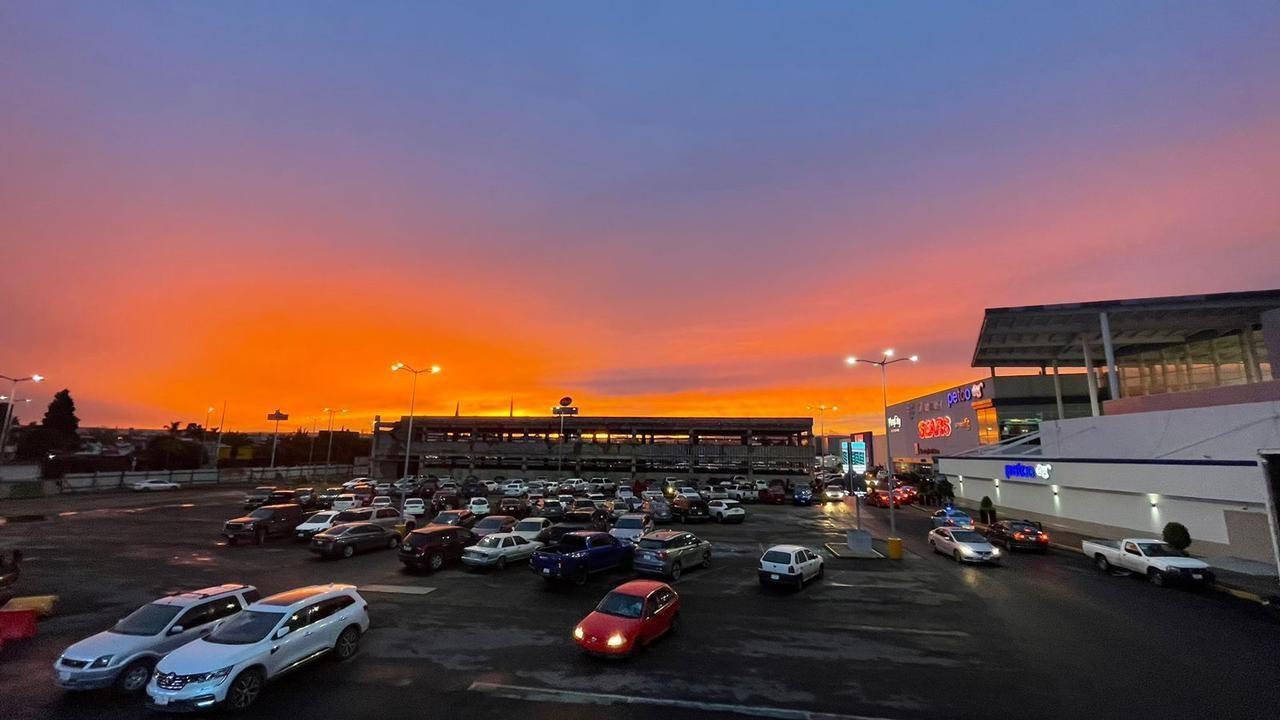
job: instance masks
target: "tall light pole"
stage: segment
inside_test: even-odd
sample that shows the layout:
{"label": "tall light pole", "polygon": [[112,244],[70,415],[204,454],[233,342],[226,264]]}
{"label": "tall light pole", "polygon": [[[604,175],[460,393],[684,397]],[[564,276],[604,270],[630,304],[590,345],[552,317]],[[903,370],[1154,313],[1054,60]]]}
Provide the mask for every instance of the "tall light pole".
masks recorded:
{"label": "tall light pole", "polygon": [[[416,369],[400,361],[391,366],[391,371],[395,372],[403,370],[411,373],[413,378],[407,432],[405,443],[405,456],[404,471],[402,475],[402,479],[409,477],[413,423],[416,399],[416,385],[418,377],[421,373],[437,374],[441,372],[440,366],[434,365],[420,369]],[[404,496],[402,492],[402,507]]]}
{"label": "tall light pole", "polygon": [[333,426],[333,418],[335,414],[344,414],[348,412],[345,408],[340,410],[327,407],[322,411],[328,415],[328,445],[326,453],[326,469],[331,463],[331,457],[333,434],[332,430]]}
{"label": "tall light pole", "polygon": [[884,351],[882,359],[878,361],[863,359],[852,356],[846,357],[846,363],[851,367],[860,362],[880,366],[882,379],[882,400],[884,416],[886,467],[888,478],[890,533],[890,538],[896,538],[896,524],[894,511],[896,500],[893,495],[894,479],[893,459],[890,447],[890,432],[887,399],[887,367],[893,364],[906,361],[917,362],[919,357],[915,354],[905,358],[893,358],[894,352],[891,348]]}
{"label": "tall light pole", "polygon": [[825,457],[827,453],[827,441],[825,433],[825,411],[829,409],[833,411],[838,410],[838,406],[833,406],[820,405],[816,406],[807,406],[806,409],[809,410],[818,409],[820,413],[820,435],[822,439],[821,444],[822,453]]}
{"label": "tall light pole", "polygon": [[24,377],[12,377],[0,374],[0,380],[8,380],[11,384],[6,410],[3,423],[0,427],[0,462],[2,462],[4,451],[7,446],[7,440],[9,428],[14,412],[14,407],[17,401],[17,387],[19,383],[29,381],[37,383],[42,382],[44,377],[38,374],[34,374]]}
{"label": "tall light pole", "polygon": [[317,421],[313,418],[307,418],[307,421],[312,425],[310,435],[309,452],[307,465],[311,466],[313,463],[315,437],[317,428],[316,423]]}
{"label": "tall light pole", "polygon": [[220,423],[218,432],[216,438],[212,456],[213,467],[216,471],[218,467],[221,439],[224,432],[226,415],[227,401],[224,400],[220,417]]}
{"label": "tall light pole", "polygon": [[214,406],[208,406],[206,413],[206,418],[203,425],[201,427],[201,433],[200,437],[202,450],[207,451],[206,438],[208,426],[211,415],[214,410]]}

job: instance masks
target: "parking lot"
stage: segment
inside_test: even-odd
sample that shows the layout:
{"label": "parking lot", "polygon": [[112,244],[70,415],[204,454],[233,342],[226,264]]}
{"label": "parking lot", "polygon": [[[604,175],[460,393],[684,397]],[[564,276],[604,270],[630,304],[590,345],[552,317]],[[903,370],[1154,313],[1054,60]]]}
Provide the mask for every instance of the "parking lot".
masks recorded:
{"label": "parking lot", "polygon": [[[57,616],[41,622],[39,637],[0,650],[0,718],[125,718],[149,714],[139,698],[120,699],[107,692],[65,693],[53,686],[51,665],[61,650],[165,592],[232,582],[253,583],[265,594],[307,584],[337,582],[357,584],[369,603],[373,623],[356,658],[346,663],[320,662],[272,684],[245,717],[317,716],[351,718],[415,717],[442,712],[457,716],[682,718],[731,713],[771,717],[974,717],[1013,713],[1042,717],[1264,717],[1280,706],[1280,687],[1274,682],[1280,626],[1264,609],[1219,593],[1158,589],[1138,580],[1099,574],[1080,556],[1064,552],[1010,557],[1003,567],[960,567],[927,551],[927,516],[910,508],[898,512],[906,552],[904,561],[836,559],[824,548],[854,522],[847,506],[750,506],[744,525],[690,524],[689,529],[715,544],[712,567],[688,571],[675,585],[684,602],[682,631],[627,662],[605,662],[579,655],[569,633],[606,591],[633,574],[623,569],[592,577],[584,587],[549,587],[523,566],[476,574],[454,566],[434,574],[407,572],[392,551],[370,552],[347,560],[321,561],[293,540],[229,547],[218,538],[222,522],[241,513],[242,490],[221,490],[69,499],[61,516],[54,500],[44,521],[0,525],[0,548],[23,547],[28,557],[21,593],[60,595]],[[809,545],[825,556],[826,577],[799,592],[759,588],[754,567],[763,547],[782,542]],[[864,525],[879,537],[887,533],[884,509],[864,509]]]}

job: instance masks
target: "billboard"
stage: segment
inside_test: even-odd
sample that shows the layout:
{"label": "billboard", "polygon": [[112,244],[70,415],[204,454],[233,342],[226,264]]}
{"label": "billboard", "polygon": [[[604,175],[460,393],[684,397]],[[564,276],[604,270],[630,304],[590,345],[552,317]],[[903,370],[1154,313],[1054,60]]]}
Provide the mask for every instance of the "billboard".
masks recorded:
{"label": "billboard", "polygon": [[857,474],[864,474],[868,468],[868,461],[867,442],[859,440],[851,441],[841,441],[841,457],[847,471]]}

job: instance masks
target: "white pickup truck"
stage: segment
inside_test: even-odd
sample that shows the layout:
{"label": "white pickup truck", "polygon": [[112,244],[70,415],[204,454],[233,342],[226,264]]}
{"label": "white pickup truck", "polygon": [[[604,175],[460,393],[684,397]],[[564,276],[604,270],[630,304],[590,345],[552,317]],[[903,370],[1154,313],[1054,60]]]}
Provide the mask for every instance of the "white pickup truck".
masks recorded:
{"label": "white pickup truck", "polygon": [[1084,540],[1081,544],[1083,554],[1092,559],[1099,570],[1110,571],[1113,567],[1145,576],[1152,584],[1162,587],[1171,584],[1198,585],[1212,583],[1213,575],[1206,563],[1186,555],[1159,539],[1143,538],[1126,538],[1121,540]]}

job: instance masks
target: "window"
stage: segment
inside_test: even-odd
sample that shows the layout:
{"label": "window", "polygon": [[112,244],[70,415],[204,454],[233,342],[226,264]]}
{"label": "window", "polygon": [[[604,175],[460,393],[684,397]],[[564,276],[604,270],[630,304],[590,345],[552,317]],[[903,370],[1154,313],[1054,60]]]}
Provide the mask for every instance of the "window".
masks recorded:
{"label": "window", "polygon": [[216,619],[214,615],[218,605],[228,601],[222,600],[203,603],[190,607],[180,616],[175,625],[188,629],[198,627],[209,623]]}
{"label": "window", "polygon": [[354,600],[350,596],[343,595],[338,597],[323,601],[314,607],[313,616],[308,624],[320,621],[333,615],[339,612],[350,605],[354,604]]}
{"label": "window", "polygon": [[377,517],[382,518],[395,518],[398,514],[396,510],[392,509],[385,508],[378,510]]}
{"label": "window", "polygon": [[255,589],[250,589],[241,594],[246,606],[255,602],[261,598],[260,592]]}
{"label": "window", "polygon": [[1124,547],[1124,551],[1128,554],[1140,556],[1141,554],[1136,545],[1130,542],[1131,543],[1125,543]]}
{"label": "window", "polygon": [[322,603],[318,603],[298,610],[290,617],[286,625],[290,630],[290,632],[294,632],[315,622],[317,613]]}
{"label": "window", "polygon": [[512,537],[508,537],[503,540],[503,547],[513,547],[516,545]]}
{"label": "window", "polygon": [[516,546],[529,544],[529,541],[521,536],[515,536],[509,540]]}
{"label": "window", "polygon": [[369,535],[378,533],[380,529],[376,526],[368,525],[361,525],[350,529],[349,533],[356,535]]}
{"label": "window", "polygon": [[659,606],[667,605],[673,598],[673,592],[665,587],[655,592],[654,596]]}

